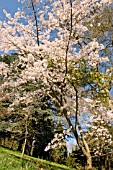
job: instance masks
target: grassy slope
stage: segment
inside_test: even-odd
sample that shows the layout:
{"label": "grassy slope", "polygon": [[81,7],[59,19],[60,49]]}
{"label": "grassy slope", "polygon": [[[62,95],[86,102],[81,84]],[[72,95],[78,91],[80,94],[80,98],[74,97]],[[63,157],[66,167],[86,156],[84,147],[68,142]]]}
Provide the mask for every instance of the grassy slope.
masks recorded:
{"label": "grassy slope", "polygon": [[67,167],[63,165],[58,164],[51,162],[41,159],[35,158],[34,158],[26,155],[25,154],[23,160],[21,157],[21,153],[17,152],[2,148],[1,146],[0,149],[0,170],[74,170],[71,168]]}

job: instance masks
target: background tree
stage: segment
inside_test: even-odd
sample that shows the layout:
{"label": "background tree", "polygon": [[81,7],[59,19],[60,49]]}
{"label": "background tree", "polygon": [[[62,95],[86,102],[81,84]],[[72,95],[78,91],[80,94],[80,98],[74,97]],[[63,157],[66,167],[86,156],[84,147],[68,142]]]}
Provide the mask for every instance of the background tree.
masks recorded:
{"label": "background tree", "polygon": [[[17,96],[22,98],[22,100],[15,105],[15,94],[17,94],[18,93],[13,93],[15,87],[10,86],[10,85],[5,88],[3,93],[1,93],[1,113],[0,117],[1,121],[1,132],[4,136],[4,141],[8,137],[10,141],[10,144],[6,143],[2,145],[22,151],[22,149],[24,142],[25,141],[26,141],[25,147],[23,151],[29,155],[42,157],[44,158],[48,158],[48,153],[44,152],[46,145],[50,142],[54,135],[54,123],[52,114],[51,110],[51,106],[49,98],[40,94],[40,97],[38,94],[33,96],[34,98],[32,102],[27,104],[22,97],[24,92],[33,93],[35,86],[31,83],[29,82],[26,84],[21,85],[20,89],[18,89],[19,96]],[[7,56],[7,57],[2,60],[4,60],[4,64],[6,63],[8,68],[9,65],[10,67],[10,75],[8,75],[4,78],[2,83],[7,83],[8,80],[9,82],[9,76],[11,77],[15,84],[15,76],[17,79],[17,70],[19,70],[18,73],[18,77],[22,70],[22,68],[18,64],[17,60],[17,55],[16,55],[11,56]],[[13,65],[13,57],[14,56],[16,57],[14,64],[14,67],[10,66]],[[13,105],[13,109],[10,108],[10,105]],[[2,75],[2,76],[6,76],[3,73],[2,71]],[[8,96],[4,96],[7,92]],[[26,136],[26,140],[25,140],[25,136]],[[9,134],[9,136],[6,135]]]}

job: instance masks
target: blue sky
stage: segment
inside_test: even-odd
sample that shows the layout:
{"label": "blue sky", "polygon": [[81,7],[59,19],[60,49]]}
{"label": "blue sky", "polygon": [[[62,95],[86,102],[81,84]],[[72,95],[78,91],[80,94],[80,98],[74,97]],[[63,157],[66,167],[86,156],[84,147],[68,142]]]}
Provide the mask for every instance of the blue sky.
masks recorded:
{"label": "blue sky", "polygon": [[22,4],[17,2],[19,1],[17,0],[0,0],[0,20],[4,20],[5,19],[5,15],[3,13],[3,9],[6,9],[6,11],[12,14],[14,14],[16,12],[17,8],[22,6]]}

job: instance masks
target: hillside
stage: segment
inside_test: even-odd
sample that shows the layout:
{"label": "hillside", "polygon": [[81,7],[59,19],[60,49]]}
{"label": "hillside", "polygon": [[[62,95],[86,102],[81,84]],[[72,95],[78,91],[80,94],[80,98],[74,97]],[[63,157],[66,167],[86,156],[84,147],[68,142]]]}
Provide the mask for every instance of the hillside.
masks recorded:
{"label": "hillside", "polygon": [[31,156],[24,155],[24,158],[21,158],[21,153],[10,150],[0,147],[0,170],[73,170],[73,168],[65,167],[67,166],[62,165],[47,161],[42,159],[30,157]]}

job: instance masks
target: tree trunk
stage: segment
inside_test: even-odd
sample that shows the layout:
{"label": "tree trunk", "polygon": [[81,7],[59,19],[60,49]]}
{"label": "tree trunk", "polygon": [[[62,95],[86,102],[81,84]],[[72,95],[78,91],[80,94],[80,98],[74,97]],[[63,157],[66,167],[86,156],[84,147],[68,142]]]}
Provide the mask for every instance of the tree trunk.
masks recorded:
{"label": "tree trunk", "polygon": [[24,145],[23,146],[22,153],[21,157],[23,157],[25,152],[25,150],[27,139],[25,137]]}
{"label": "tree trunk", "polygon": [[35,139],[34,141],[33,139],[32,144],[30,155],[33,156],[33,154],[35,146]]}
{"label": "tree trunk", "polygon": [[22,150],[22,154],[21,157],[23,157],[25,152],[26,142],[27,144],[27,138],[28,132],[27,127],[28,115],[26,115],[26,119],[25,130],[25,138]]}
{"label": "tree trunk", "polygon": [[106,170],[110,170],[111,168],[110,167],[110,163],[108,155],[107,156],[105,162],[105,168]]}
{"label": "tree trunk", "polygon": [[90,153],[86,155],[87,161],[87,163],[86,170],[92,170],[92,159]]}
{"label": "tree trunk", "polygon": [[86,170],[92,170],[92,158],[90,153],[90,149],[84,137],[82,135],[82,140],[84,145],[84,149],[83,146],[81,148],[85,156],[86,156],[87,162]]}
{"label": "tree trunk", "polygon": [[74,128],[73,124],[71,123],[70,119],[67,115],[67,110],[65,109],[63,109],[63,112],[69,126],[70,128],[71,126],[71,129],[74,135],[78,145],[81,150],[84,156],[85,154],[87,161],[87,163],[86,170],[92,170],[92,158],[90,153],[90,149],[83,135],[81,135],[81,138],[79,137],[76,127]]}

